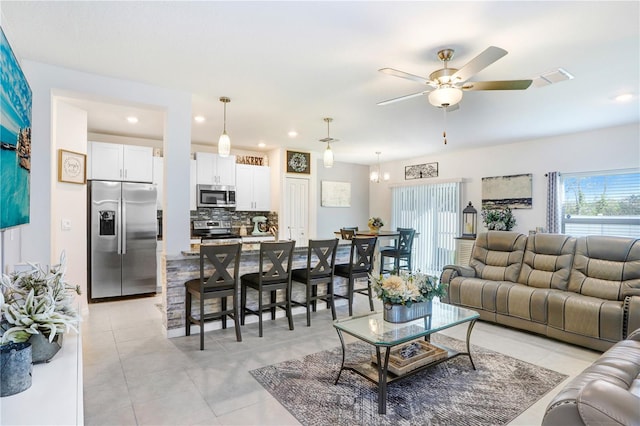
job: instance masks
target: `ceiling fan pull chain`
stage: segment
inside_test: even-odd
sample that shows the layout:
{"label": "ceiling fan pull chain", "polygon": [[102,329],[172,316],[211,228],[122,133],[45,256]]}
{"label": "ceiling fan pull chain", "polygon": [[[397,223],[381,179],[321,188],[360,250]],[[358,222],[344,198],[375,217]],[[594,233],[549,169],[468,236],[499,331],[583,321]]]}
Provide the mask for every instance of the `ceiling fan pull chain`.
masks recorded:
{"label": "ceiling fan pull chain", "polygon": [[447,106],[443,107],[444,115],[444,129],[443,131],[444,145],[447,145],[446,131],[447,125]]}

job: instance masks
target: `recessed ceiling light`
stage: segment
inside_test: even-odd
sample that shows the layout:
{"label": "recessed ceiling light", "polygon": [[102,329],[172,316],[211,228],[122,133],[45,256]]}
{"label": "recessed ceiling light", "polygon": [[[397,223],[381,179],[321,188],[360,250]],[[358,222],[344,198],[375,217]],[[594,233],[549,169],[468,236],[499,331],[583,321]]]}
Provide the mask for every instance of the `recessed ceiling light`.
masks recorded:
{"label": "recessed ceiling light", "polygon": [[197,123],[201,123],[205,122],[205,117],[201,115],[198,115],[194,117],[194,119]]}
{"label": "recessed ceiling light", "polygon": [[296,137],[298,135],[297,131],[293,130],[292,130],[288,132],[288,136],[292,138]]}
{"label": "recessed ceiling light", "polygon": [[615,97],[615,100],[619,102],[624,102],[628,101],[632,99],[633,95],[629,93],[625,93],[627,94],[622,94]]}
{"label": "recessed ceiling light", "polygon": [[267,145],[265,143],[261,141],[261,142],[258,143],[258,147],[263,148]]}
{"label": "recessed ceiling light", "polygon": [[127,121],[132,124],[136,124],[139,121],[137,117],[133,116],[129,116],[128,118],[127,116]]}

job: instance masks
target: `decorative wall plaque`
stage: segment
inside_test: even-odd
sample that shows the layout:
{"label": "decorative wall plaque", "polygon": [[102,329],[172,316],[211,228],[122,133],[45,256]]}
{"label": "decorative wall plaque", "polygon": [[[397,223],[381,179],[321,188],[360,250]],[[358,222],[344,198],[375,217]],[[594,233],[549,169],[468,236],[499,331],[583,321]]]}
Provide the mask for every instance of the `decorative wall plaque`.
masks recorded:
{"label": "decorative wall plaque", "polygon": [[291,151],[287,151],[287,173],[311,174],[310,165],[310,153]]}

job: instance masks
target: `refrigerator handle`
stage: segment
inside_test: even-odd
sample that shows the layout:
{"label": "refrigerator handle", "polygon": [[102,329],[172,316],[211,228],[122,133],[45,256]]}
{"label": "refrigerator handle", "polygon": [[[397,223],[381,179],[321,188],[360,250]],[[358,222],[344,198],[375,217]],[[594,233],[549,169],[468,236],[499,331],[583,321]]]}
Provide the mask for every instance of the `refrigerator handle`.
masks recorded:
{"label": "refrigerator handle", "polygon": [[117,237],[117,254],[122,254],[122,231],[121,233],[122,228],[121,221],[122,221],[121,208],[122,205],[121,200],[118,200],[118,207],[117,211],[120,215],[120,217],[116,216],[115,221],[116,219],[115,233],[116,231]]}
{"label": "refrigerator handle", "polygon": [[126,228],[127,224],[126,223],[126,207],[127,203],[120,200],[121,206],[121,245],[122,249],[121,250],[121,254],[126,254],[127,247],[126,246],[127,237]]}

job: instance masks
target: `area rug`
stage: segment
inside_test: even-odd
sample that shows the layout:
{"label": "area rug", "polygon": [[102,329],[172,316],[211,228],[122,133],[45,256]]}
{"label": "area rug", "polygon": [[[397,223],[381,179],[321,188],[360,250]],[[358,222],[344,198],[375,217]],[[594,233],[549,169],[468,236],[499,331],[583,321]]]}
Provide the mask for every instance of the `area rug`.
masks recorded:
{"label": "area rug", "polygon": [[[303,425],[500,425],[508,423],[564,380],[568,376],[508,356],[473,345],[471,351],[477,370],[474,371],[467,356],[461,356],[432,367],[404,380],[388,385],[387,415],[377,414],[377,386],[351,371],[343,371],[338,384],[333,385],[341,364],[341,351],[340,347],[257,369],[249,372],[267,390]],[[354,363],[369,360],[374,351],[372,346],[360,342],[347,345],[347,363]],[[431,340],[462,352],[465,348],[464,342],[435,333]]]}

